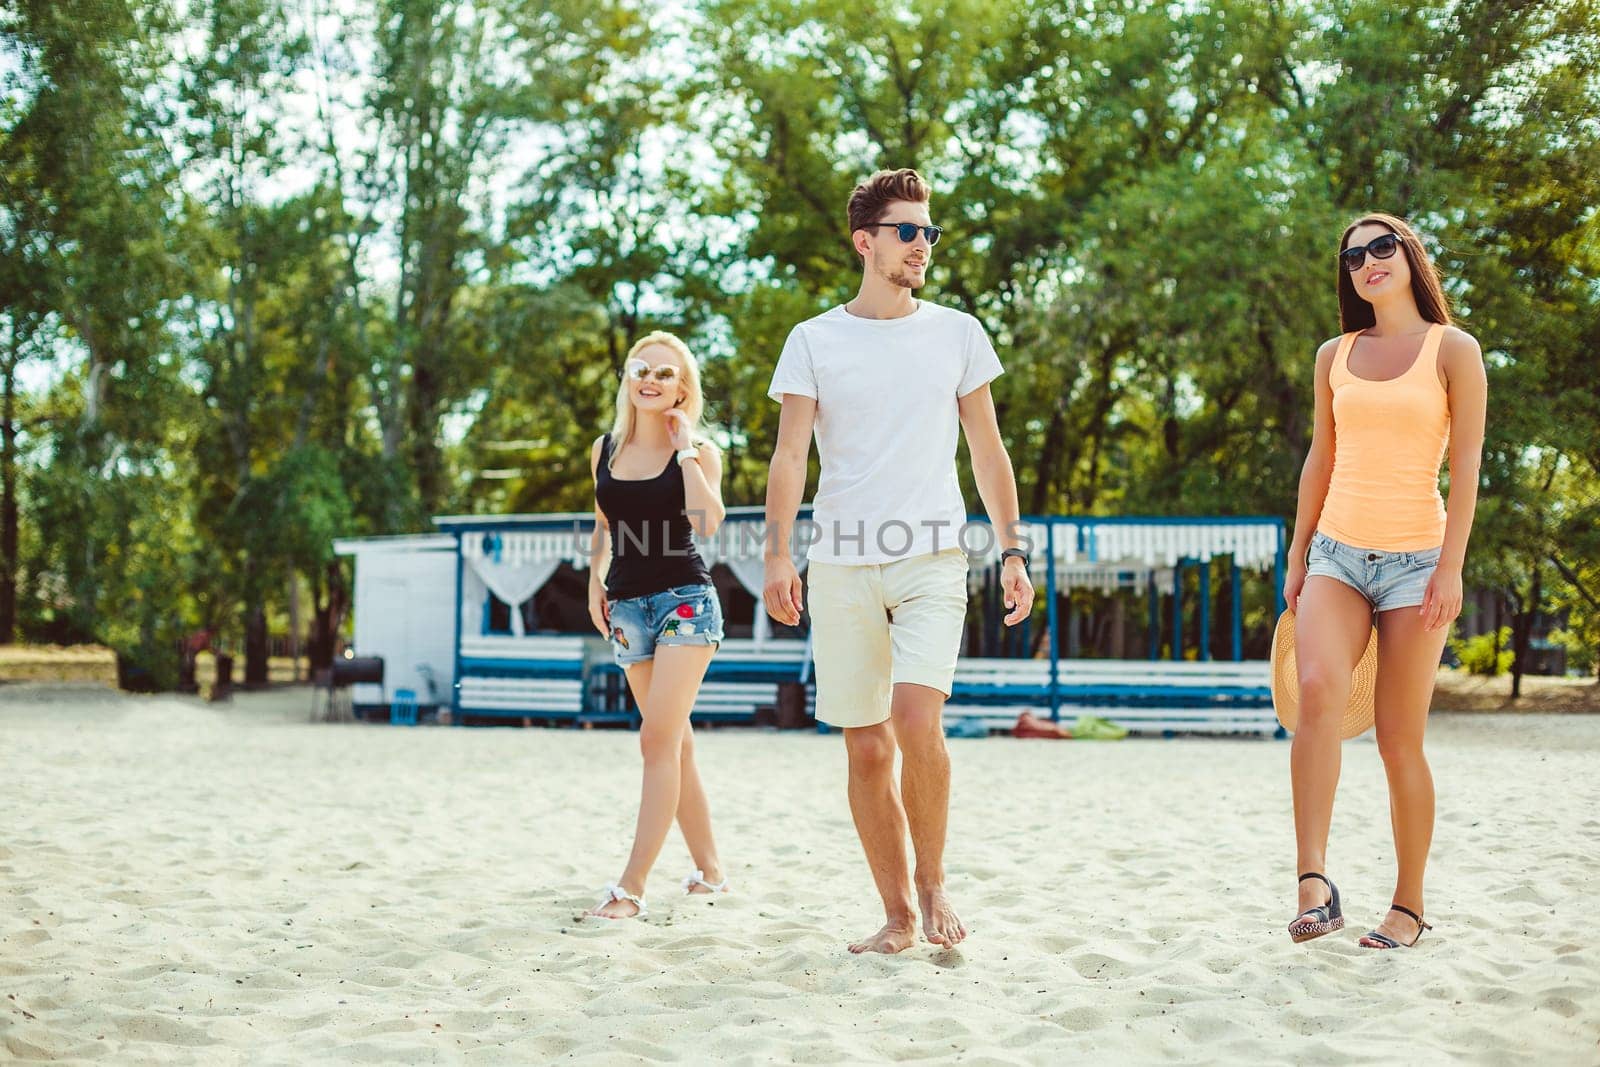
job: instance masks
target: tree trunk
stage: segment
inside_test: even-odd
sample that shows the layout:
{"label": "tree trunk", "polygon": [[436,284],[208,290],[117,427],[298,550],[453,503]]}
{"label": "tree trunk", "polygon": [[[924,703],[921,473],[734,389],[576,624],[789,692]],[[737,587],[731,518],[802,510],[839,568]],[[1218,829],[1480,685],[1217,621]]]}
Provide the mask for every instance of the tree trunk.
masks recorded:
{"label": "tree trunk", "polygon": [[0,374],[3,409],[0,413],[0,644],[14,643],[16,639],[19,521],[16,488],[15,370],[19,361],[15,320],[11,324],[10,351]]}
{"label": "tree trunk", "polygon": [[1528,593],[1519,606],[1513,620],[1513,631],[1512,700],[1518,699],[1521,695],[1521,683],[1527,667],[1527,659],[1533,624],[1539,610],[1542,597],[1542,568],[1536,561]]}
{"label": "tree trunk", "polygon": [[295,682],[300,682],[299,663],[301,652],[302,620],[300,596],[299,573],[292,569],[288,581],[289,639],[289,652],[292,662],[292,677]]}
{"label": "tree trunk", "polygon": [[252,595],[253,603],[247,608],[245,649],[246,657],[244,684],[248,686],[265,686],[269,680],[268,662],[269,658],[269,649],[267,623],[264,606],[256,595]]}
{"label": "tree trunk", "polygon": [[1494,612],[1492,622],[1492,645],[1493,657],[1490,662],[1491,666],[1491,676],[1498,676],[1501,649],[1501,634],[1504,623],[1504,617],[1507,594],[1504,590],[1496,589],[1494,593]]}
{"label": "tree trunk", "polygon": [[318,575],[313,591],[314,611],[311,645],[308,651],[309,669],[313,672],[331,667],[339,627],[348,603],[342,569],[337,559],[327,562],[323,575]]}

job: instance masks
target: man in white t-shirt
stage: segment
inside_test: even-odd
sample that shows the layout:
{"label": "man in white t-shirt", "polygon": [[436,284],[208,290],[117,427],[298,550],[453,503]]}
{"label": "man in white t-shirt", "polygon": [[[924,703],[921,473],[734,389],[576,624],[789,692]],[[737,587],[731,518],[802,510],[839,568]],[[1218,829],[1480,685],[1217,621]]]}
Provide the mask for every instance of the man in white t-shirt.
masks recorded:
{"label": "man in white t-shirt", "polygon": [[[790,544],[806,533],[818,719],[843,729],[848,756],[850,808],[888,918],[879,932],[849,946],[852,952],[899,952],[914,944],[917,916],[911,895],[915,887],[925,937],[937,946],[956,946],[967,933],[946,895],[944,863],[950,771],[941,718],[958,659],[967,608],[967,550],[989,552],[997,539],[1004,550],[1003,581],[1011,626],[1029,615],[1034,595],[1022,546],[1015,476],[1000,434],[988,383],[1003,371],[982,326],[969,314],[915,299],[941,231],[930,223],[928,186],[914,170],[879,172],[853,190],[848,207],[851,238],[864,268],[856,299],[797,325],[788,336],[768,392],[783,405],[766,500],[767,537],[764,603],[771,616],[788,625],[799,624],[803,592]],[[965,430],[978,490],[993,526],[969,526],[955,462],[958,432]],[[795,530],[813,430],[822,467],[810,526]],[[909,828],[916,863],[910,872],[905,840]],[[899,784],[893,773],[897,746],[903,762]]]}

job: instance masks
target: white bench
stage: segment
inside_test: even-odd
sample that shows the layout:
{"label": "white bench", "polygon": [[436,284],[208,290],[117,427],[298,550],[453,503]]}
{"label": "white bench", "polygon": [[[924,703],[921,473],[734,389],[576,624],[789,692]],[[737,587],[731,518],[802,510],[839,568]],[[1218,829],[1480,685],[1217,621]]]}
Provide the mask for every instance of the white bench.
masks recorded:
{"label": "white bench", "polygon": [[[1058,661],[1058,703],[1061,719],[1069,721],[1084,713],[1096,715],[1136,732],[1275,733],[1279,727],[1270,704],[1270,664],[1263,661],[1192,662],[1070,659]],[[976,718],[995,728],[1009,728],[1024,710],[1044,718],[1049,716],[1049,660],[1039,659],[963,659],[957,663],[956,692],[947,704],[947,717]]]}
{"label": "white bench", "polygon": [[[461,714],[495,717],[578,717],[584,710],[585,661],[610,666],[609,658],[595,657],[591,651],[597,639],[581,635],[481,635],[461,638],[462,671],[460,698]],[[706,681],[702,685],[692,713],[698,718],[751,719],[759,706],[776,705],[778,681],[798,678],[805,651],[804,640],[770,640],[758,645],[750,639],[730,639],[719,647]],[[808,710],[814,700],[808,686]]]}
{"label": "white bench", "polygon": [[583,710],[583,679],[563,679],[528,677],[491,677],[470,675],[462,678],[460,692],[460,710],[463,715],[478,715],[498,717],[578,716]]}
{"label": "white bench", "polygon": [[581,668],[585,654],[584,638],[574,635],[534,635],[522,637],[503,635],[479,635],[461,638],[461,657],[468,660],[493,660],[509,662],[534,661],[574,664]]}

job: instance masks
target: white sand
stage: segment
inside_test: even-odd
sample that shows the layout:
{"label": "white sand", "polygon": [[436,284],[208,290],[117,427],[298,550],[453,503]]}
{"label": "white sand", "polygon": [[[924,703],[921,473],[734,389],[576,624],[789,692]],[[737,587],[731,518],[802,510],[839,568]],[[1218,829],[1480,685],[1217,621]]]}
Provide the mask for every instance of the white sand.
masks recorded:
{"label": "white sand", "polygon": [[1182,1061],[1235,1063],[1600,1062],[1600,957],[1590,916],[1600,904],[1600,718],[1437,716],[1429,742],[1441,798],[1427,913],[1437,927],[1413,952],[1371,953],[1355,943],[1389,902],[1391,865],[1382,770],[1371,742],[1348,744],[1332,859],[1353,929],[1298,948],[1283,933],[1294,902],[1286,743],[1257,741],[952,742],[957,776],[949,862],[954,898],[974,933],[957,953],[922,945],[897,958],[849,956],[843,944],[881,921],[848,816],[840,738],[727,731],[702,735],[700,748],[737,894],[714,903],[673,893],[689,862],[675,834],[651,885],[652,917],[641,923],[575,921],[625,858],[639,779],[634,736],[626,733],[305,725],[301,697],[242,697],[229,708],[76,689],[0,689],[0,772],[7,812],[0,848],[0,1058],[145,1063],[879,1062],[1045,1063]]}

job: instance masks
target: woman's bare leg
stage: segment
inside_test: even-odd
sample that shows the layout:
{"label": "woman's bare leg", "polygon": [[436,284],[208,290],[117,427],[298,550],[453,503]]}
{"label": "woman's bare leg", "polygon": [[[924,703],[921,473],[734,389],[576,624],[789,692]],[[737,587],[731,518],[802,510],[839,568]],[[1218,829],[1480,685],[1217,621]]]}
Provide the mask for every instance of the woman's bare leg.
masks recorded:
{"label": "woman's bare leg", "polygon": [[[1449,627],[1433,631],[1424,630],[1419,608],[1411,607],[1382,612],[1378,618],[1380,650],[1376,697],[1376,735],[1389,786],[1391,819],[1397,860],[1397,878],[1392,901],[1424,915],[1423,881],[1434,827],[1435,797],[1431,771],[1423,751],[1423,740],[1437,672]],[[1377,930],[1406,945],[1419,933],[1417,923],[1403,913],[1388,912]]]}
{"label": "woman's bare leg", "polygon": [[[683,738],[698,689],[715,648],[709,646],[658,646],[645,687],[645,697],[640,703],[642,722],[639,741],[644,763],[643,785],[633,849],[618,885],[635,896],[643,896],[645,883],[675,818],[681,795],[681,758]],[[626,918],[637,910],[628,902],[612,901],[593,909],[593,914]]]}
{"label": "woman's bare leg", "polygon": [[[681,778],[680,799],[676,815],[678,824],[695,865],[700,870],[705,881],[715,884],[722,882],[725,875],[717,851],[713,835],[709,800],[696,764],[692,724],[685,724],[680,759]],[[691,892],[710,892],[701,886],[691,887]]]}
{"label": "woman's bare leg", "polygon": [[[1326,850],[1341,762],[1340,722],[1349,699],[1353,671],[1371,636],[1371,608],[1364,596],[1349,586],[1327,576],[1315,575],[1307,578],[1297,606],[1295,652],[1300,684],[1299,719],[1290,750],[1298,873],[1326,872]],[[1299,882],[1299,907],[1303,910],[1328,903],[1329,888],[1317,879]]]}

